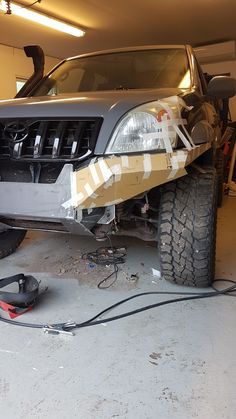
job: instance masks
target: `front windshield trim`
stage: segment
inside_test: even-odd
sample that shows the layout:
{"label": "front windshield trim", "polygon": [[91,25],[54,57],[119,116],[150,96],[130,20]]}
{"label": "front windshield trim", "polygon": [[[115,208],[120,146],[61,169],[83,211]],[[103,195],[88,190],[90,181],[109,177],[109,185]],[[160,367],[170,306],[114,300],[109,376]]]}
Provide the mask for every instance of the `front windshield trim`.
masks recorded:
{"label": "front windshield trim", "polygon": [[[191,66],[189,62],[189,55],[185,47],[175,48],[168,47],[163,48],[149,48],[148,50],[144,48],[136,49],[113,50],[110,52],[105,51],[101,53],[86,54],[82,56],[74,57],[63,61],[53,68],[36,87],[31,94],[39,96],[60,94],[103,91],[122,90],[141,90],[163,88],[179,88],[185,91],[192,88],[192,77]],[[182,87],[180,83],[187,71],[190,73],[188,85]],[[74,83],[71,74],[74,68],[80,74],[74,74]],[[64,75],[60,76],[60,70],[64,70]],[[57,83],[57,88],[52,90],[53,86]],[[175,63],[175,59],[179,62],[179,66]],[[45,86],[48,82],[48,92]],[[76,67],[74,63],[81,64]],[[68,72],[70,72],[70,78],[68,78]],[[181,77],[181,72],[185,71]],[[95,78],[98,80],[91,80]]]}
{"label": "front windshield trim", "polygon": [[133,52],[138,51],[136,52],[151,50],[175,49],[183,50],[187,51],[187,45],[151,45],[147,46],[142,46],[134,47],[120,48],[104,50],[97,51],[89,53],[82,54],[75,56],[70,57],[63,61],[69,61],[80,58],[83,58],[95,56],[112,54],[126,52]]}

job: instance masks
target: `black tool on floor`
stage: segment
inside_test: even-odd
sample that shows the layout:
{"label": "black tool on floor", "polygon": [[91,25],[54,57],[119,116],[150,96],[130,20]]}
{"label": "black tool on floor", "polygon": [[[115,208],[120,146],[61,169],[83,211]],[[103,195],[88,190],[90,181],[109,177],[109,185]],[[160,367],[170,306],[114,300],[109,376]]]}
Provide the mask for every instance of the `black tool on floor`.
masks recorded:
{"label": "black tool on floor", "polygon": [[[16,275],[7,277],[0,279],[0,308],[7,312],[12,319],[32,309],[39,294],[39,282],[32,276],[27,276],[21,273]],[[14,283],[18,283],[19,288],[18,292],[3,291],[2,289]]]}

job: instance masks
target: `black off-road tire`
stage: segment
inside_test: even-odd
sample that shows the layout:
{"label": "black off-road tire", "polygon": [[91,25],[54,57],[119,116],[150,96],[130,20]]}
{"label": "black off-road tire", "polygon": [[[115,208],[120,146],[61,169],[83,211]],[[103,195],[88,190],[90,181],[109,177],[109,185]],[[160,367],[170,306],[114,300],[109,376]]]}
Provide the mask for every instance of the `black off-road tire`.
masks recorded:
{"label": "black off-road tire", "polygon": [[217,201],[218,207],[221,207],[223,202],[224,190],[224,181],[225,161],[225,157],[223,152],[220,148],[220,150],[218,150],[216,158],[216,168],[218,179],[218,194]]}
{"label": "black off-road tire", "polygon": [[193,172],[177,180],[163,186],[161,194],[159,213],[158,244],[161,270],[162,276],[167,280],[177,284],[201,287],[206,287],[210,285],[214,279],[215,269],[216,224],[217,208],[217,174],[215,168],[207,168],[206,173],[197,173]]}
{"label": "black off-road tire", "polygon": [[0,233],[0,259],[10,255],[11,254],[16,250],[23,240],[26,234],[26,230],[18,230],[10,229]]}

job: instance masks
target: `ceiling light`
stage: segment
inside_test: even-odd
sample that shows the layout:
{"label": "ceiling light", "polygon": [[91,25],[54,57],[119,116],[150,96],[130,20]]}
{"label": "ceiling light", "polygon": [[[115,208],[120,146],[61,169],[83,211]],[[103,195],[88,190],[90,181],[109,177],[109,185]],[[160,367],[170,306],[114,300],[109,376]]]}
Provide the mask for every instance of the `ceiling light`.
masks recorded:
{"label": "ceiling light", "polygon": [[[19,16],[26,19],[34,22],[62,32],[72,35],[76,37],[81,37],[85,35],[84,31],[78,28],[63,22],[47,16],[41,13],[39,13],[19,5],[11,2],[11,10],[12,14]],[[7,13],[7,6],[5,0],[0,0],[0,9]]]}

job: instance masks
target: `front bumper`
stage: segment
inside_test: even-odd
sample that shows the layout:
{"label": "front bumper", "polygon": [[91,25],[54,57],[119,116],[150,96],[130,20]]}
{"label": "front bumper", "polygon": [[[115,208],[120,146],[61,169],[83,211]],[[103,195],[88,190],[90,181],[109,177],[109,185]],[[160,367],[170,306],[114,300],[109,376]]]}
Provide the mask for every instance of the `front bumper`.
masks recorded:
{"label": "front bumper", "polygon": [[159,153],[124,156],[110,156],[105,158],[101,157],[94,159],[90,164],[74,172],[73,164],[65,164],[55,183],[0,182],[0,223],[17,228],[52,230],[71,232],[75,234],[93,236],[92,229],[96,224],[108,224],[115,216],[115,205],[128,200],[155,187],[183,176],[187,173],[184,168],[209,148],[211,144],[203,144],[190,150],[183,149],[170,153]]}
{"label": "front bumper", "polygon": [[93,235],[79,220],[78,211],[71,207],[66,209],[62,204],[71,199],[72,188],[71,183],[73,168],[72,164],[66,164],[63,168],[56,182],[51,184],[30,183],[16,182],[0,182],[0,223],[12,227],[23,228],[27,228],[71,232],[82,235]]}

